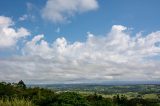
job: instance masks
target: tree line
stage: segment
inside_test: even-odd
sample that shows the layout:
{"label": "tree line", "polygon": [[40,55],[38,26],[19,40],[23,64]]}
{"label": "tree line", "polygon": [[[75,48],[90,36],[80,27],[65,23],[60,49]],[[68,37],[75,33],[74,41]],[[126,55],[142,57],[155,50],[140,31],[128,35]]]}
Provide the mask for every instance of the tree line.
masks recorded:
{"label": "tree line", "polygon": [[[3,106],[2,104],[6,102],[21,101],[25,101],[23,102],[27,103],[31,105],[24,105],[23,103],[23,106],[160,106],[160,100],[158,99],[144,99],[139,97],[131,99],[129,99],[124,95],[117,95],[112,98],[105,98],[100,95],[96,93],[92,94],[84,95],[74,92],[63,92],[57,93],[52,90],[48,89],[41,88],[37,87],[33,88],[27,88],[24,82],[22,80],[17,83],[12,83],[0,82],[0,105]],[[13,106],[21,106],[20,104],[18,105],[10,105]],[[9,105],[3,105],[6,106],[11,106]]]}

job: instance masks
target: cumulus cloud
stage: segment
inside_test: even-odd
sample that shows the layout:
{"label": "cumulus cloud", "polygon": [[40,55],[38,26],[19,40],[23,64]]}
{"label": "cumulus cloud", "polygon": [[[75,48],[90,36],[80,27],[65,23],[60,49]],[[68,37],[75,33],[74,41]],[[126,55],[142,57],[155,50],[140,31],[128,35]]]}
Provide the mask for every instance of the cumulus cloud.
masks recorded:
{"label": "cumulus cloud", "polygon": [[18,40],[27,36],[30,34],[28,30],[22,27],[17,29],[13,28],[14,23],[11,18],[3,16],[0,16],[0,48],[7,48],[13,46],[15,46]]}
{"label": "cumulus cloud", "polygon": [[109,33],[104,36],[96,36],[92,33],[88,33],[88,39],[84,42],[75,42],[71,43],[64,38],[57,38],[53,43],[49,43],[44,40],[44,35],[38,35],[34,37],[31,41],[26,42],[25,46],[22,51],[23,51],[23,55],[10,58],[11,59],[0,59],[0,69],[3,69],[3,71],[0,71],[0,80],[8,79],[9,80],[17,80],[22,79],[29,82],[31,81],[37,83],[41,82],[42,83],[62,83],[85,82],[101,82],[119,80],[135,81],[144,80],[148,81],[151,80],[160,80],[160,70],[159,61],[155,60],[155,57],[160,57],[160,47],[155,44],[160,41],[160,31],[154,32],[145,36],[138,34],[133,36],[128,32],[127,27],[120,25],[114,25]]}
{"label": "cumulus cloud", "polygon": [[42,11],[42,17],[55,23],[59,23],[63,22],[68,21],[68,19],[77,13],[81,13],[93,10],[95,10],[99,7],[98,6],[97,0],[48,0],[46,4],[46,5]]}

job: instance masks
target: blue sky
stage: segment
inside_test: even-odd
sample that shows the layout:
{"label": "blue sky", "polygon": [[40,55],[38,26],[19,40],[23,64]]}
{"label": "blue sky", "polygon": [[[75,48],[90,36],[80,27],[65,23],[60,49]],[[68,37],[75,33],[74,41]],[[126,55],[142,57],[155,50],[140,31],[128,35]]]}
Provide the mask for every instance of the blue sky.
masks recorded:
{"label": "blue sky", "polygon": [[[77,14],[69,20],[72,22],[68,24],[57,24],[51,23],[47,20],[43,20],[40,14],[41,13],[41,9],[45,6],[46,0],[39,0],[35,1],[31,0],[17,0],[13,2],[14,1],[7,0],[3,0],[0,4],[1,9],[0,10],[0,14],[6,16],[10,17],[16,22],[16,26],[23,26],[30,30],[33,34],[36,34],[43,33],[47,36],[46,38],[48,41],[53,40],[60,36],[64,36],[70,41],[77,41],[75,40],[84,41],[86,38],[86,32],[88,32],[89,31],[99,35],[102,35],[109,31],[112,26],[113,25],[118,24],[126,26],[134,29],[133,34],[135,32],[144,31],[144,33],[149,33],[153,31],[159,30],[160,26],[160,15],[158,12],[160,9],[159,5],[160,1],[158,0],[140,0],[142,1],[136,0],[123,0],[119,1],[115,0],[98,0],[99,8],[95,11],[87,12],[83,14]],[[19,23],[18,18],[25,14],[29,14],[35,16],[35,20],[27,20],[24,22],[20,22]],[[27,3],[31,3],[33,5],[32,9],[28,9],[27,7]],[[58,27],[62,30],[61,31],[60,33],[56,33],[55,31]]]}
{"label": "blue sky", "polygon": [[[160,38],[160,15],[159,13],[160,9],[160,0],[85,0],[67,0],[67,2],[60,0],[17,0],[13,1],[9,0],[0,1],[0,55],[0,73],[4,74],[0,80],[7,80],[9,81],[23,79],[29,83],[37,83],[43,81],[45,83],[72,82],[101,82],[107,80],[125,80],[129,78],[132,80],[136,78],[139,80],[160,80],[159,64],[160,50],[159,46]],[[39,78],[35,79],[35,73],[39,70],[40,76],[44,75],[44,78],[40,79]],[[66,77],[61,80],[56,80],[51,77],[61,78],[61,74],[66,74]],[[36,61],[38,60],[45,63],[43,67]],[[131,77],[126,73],[131,73],[136,77]],[[82,68],[84,72],[79,68],[86,65],[86,68]],[[26,61],[24,65],[18,63]],[[51,74],[50,79],[45,76]],[[28,66],[32,66],[34,68],[25,68]],[[12,74],[6,76],[6,72]],[[10,69],[15,70],[10,73]],[[129,61],[133,61],[134,63],[129,63]],[[68,65],[64,65],[64,63],[69,63]],[[19,73],[16,75],[13,73],[15,72]],[[118,70],[121,66],[122,70]],[[84,76],[88,74],[92,76]],[[74,68],[76,71],[72,72]],[[98,73],[101,71],[102,75]],[[57,73],[54,76],[53,73]]]}

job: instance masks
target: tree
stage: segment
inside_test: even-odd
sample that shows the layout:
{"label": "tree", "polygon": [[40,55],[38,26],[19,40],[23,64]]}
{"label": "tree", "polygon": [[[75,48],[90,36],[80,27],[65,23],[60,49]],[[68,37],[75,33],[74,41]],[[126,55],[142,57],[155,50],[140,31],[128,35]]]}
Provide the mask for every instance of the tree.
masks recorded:
{"label": "tree", "polygon": [[22,88],[25,89],[26,89],[26,87],[25,83],[21,80],[20,80],[17,85],[17,86]]}

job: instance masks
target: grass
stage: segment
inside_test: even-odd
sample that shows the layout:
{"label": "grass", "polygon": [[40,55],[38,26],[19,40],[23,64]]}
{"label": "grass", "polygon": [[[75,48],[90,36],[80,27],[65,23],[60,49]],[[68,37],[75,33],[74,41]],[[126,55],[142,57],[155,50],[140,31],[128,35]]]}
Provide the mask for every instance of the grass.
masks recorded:
{"label": "grass", "polygon": [[155,94],[145,94],[143,98],[146,99],[158,99],[158,96]]}
{"label": "grass", "polygon": [[20,99],[14,98],[10,100],[8,99],[1,99],[0,102],[0,106],[35,106],[32,102],[28,100],[22,99]]}

